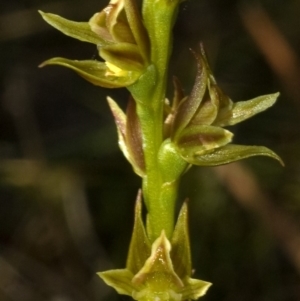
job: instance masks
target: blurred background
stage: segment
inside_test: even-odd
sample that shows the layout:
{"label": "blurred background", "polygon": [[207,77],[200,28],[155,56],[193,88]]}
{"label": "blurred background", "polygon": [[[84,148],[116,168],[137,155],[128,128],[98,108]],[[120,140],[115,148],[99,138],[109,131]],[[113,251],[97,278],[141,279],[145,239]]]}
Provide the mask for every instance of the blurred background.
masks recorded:
{"label": "blurred background", "polygon": [[[119,102],[122,107],[126,105],[128,94],[125,89],[113,90],[100,89],[89,84],[69,70],[54,66],[41,69],[36,67],[46,59],[57,56],[73,59],[92,59],[97,57],[97,50],[94,46],[69,38],[47,25],[37,13],[37,9],[58,14],[73,20],[86,21],[108,3],[103,0],[66,0],[62,1],[40,0],[3,0],[0,5],[0,213],[0,301],[59,301],[130,300],[105,286],[95,273],[107,269],[124,267],[133,223],[133,207],[140,181],[119,151],[114,123],[105,99],[108,94]],[[245,100],[261,95],[280,91],[281,95],[276,105],[267,111],[233,128],[236,144],[261,145],[269,147],[281,156],[285,163],[284,168],[271,159],[259,157],[216,168],[193,168],[183,178],[178,203],[189,197],[192,249],[195,277],[212,282],[213,286],[202,300],[211,301],[272,301],[285,301],[300,300],[300,116],[300,0],[263,0],[259,1],[219,0],[189,0],[182,3],[174,32],[174,51],[171,62],[170,75],[177,75],[189,94],[195,74],[195,64],[189,48],[197,49],[200,40],[204,43],[211,65],[219,84],[234,101]]]}

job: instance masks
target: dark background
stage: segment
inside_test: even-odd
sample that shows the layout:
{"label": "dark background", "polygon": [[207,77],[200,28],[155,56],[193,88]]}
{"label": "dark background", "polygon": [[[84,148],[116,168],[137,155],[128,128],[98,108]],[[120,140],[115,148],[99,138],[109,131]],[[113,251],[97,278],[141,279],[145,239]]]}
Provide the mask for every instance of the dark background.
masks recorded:
{"label": "dark background", "polygon": [[[128,297],[120,296],[105,286],[95,273],[108,268],[124,268],[133,220],[133,206],[140,180],[133,173],[118,148],[114,122],[105,100],[109,94],[124,107],[129,94],[124,90],[110,90],[94,87],[70,71],[59,67],[36,68],[42,61],[57,56],[75,59],[91,59],[97,56],[96,47],[65,36],[46,24],[38,14],[37,10],[56,13],[73,20],[85,21],[106,5],[106,1],[86,0],[47,1],[37,0],[3,0],[0,5],[0,209],[0,301],[65,301],[124,300]],[[189,0],[182,3],[174,32],[174,53],[171,60],[170,75],[176,74],[183,83],[187,93],[191,88],[195,74],[195,65],[189,48],[197,49],[199,41],[203,42],[216,77],[221,87],[235,101],[250,99],[256,96],[281,91],[281,96],[274,107],[246,122],[234,127],[235,143],[267,146],[280,155],[286,164],[284,168],[271,159],[259,157],[216,168],[192,168],[182,181],[179,203],[189,196],[192,249],[195,277],[212,282],[213,286],[203,300],[258,301],[285,301],[300,300],[300,133],[299,129],[300,109],[300,2],[296,0],[270,0],[252,1],[222,0]]]}

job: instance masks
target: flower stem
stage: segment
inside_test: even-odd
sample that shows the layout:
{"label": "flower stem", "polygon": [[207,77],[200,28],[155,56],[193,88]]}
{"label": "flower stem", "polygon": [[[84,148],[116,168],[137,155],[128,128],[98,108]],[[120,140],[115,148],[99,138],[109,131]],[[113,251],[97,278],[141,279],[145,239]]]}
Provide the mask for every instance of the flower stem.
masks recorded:
{"label": "flower stem", "polygon": [[178,1],[160,0],[145,0],[143,3],[143,15],[146,27],[150,38],[151,48],[151,59],[153,66],[146,73],[143,79],[137,82],[130,90],[137,103],[137,112],[141,126],[143,141],[143,146],[146,168],[146,172],[143,178],[143,194],[148,212],[147,223],[147,227],[149,238],[153,241],[160,236],[162,230],[164,230],[167,236],[171,237],[174,226],[174,211],[177,194],[178,181],[168,183],[164,183],[163,177],[158,162],[158,156],[159,150],[163,142],[163,116],[164,102],[166,95],[166,85],[168,65],[172,46],[172,29],[178,6]]}

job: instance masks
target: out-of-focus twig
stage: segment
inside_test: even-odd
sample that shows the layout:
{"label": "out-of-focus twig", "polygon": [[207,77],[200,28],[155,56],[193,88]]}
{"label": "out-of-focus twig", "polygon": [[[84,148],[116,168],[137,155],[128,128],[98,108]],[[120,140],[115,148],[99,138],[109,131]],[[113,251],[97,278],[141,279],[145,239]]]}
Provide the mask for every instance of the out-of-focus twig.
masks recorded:
{"label": "out-of-focus twig", "polygon": [[214,170],[218,177],[232,194],[240,205],[258,214],[277,240],[279,241],[281,247],[286,253],[297,270],[300,274],[300,227],[290,216],[275,205],[265,194],[260,187],[255,177],[249,169],[240,162],[228,165],[216,167]]}
{"label": "out-of-focus twig", "polygon": [[[300,100],[300,91],[299,87],[300,81],[300,64],[297,55],[283,35],[262,7],[258,5],[247,5],[240,8],[240,15],[245,27],[254,40],[260,50],[275,73],[279,78],[290,95],[296,100]],[[296,102],[299,109],[300,109],[299,101]]]}

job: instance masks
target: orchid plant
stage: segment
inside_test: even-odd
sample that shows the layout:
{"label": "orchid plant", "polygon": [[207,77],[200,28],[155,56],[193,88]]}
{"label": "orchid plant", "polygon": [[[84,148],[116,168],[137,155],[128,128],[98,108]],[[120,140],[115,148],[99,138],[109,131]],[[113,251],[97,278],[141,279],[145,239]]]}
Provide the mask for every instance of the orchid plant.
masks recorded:
{"label": "orchid plant", "polygon": [[[181,0],[143,0],[141,7],[133,0],[111,0],[105,8],[93,15],[88,22],[74,22],[53,14],[40,12],[45,21],[68,36],[96,45],[101,60],[87,60],[79,61],[62,58],[51,58],[40,65],[59,65],[72,69],[85,79],[95,85],[108,88],[117,88],[126,87],[131,93],[125,113],[111,97],[107,98],[117,129],[120,148],[135,172],[142,180],[142,188],[138,193],[135,211],[135,219],[126,268],[99,272],[99,276],[119,293],[131,296],[135,300],[145,301],[182,300],[197,299],[205,294],[211,283],[192,278],[192,267],[188,229],[188,213],[187,202],[183,204],[175,225],[175,208],[180,178],[192,165],[203,166],[215,166],[259,155],[268,156],[282,162],[274,152],[264,146],[248,146],[232,144],[233,134],[223,127],[231,126],[267,109],[275,103],[279,93],[261,96],[247,101],[233,102],[219,87],[210,68],[203,46],[193,52],[197,68],[194,85],[189,95],[185,94],[178,78],[173,77],[174,95],[171,101],[166,98],[167,71],[172,47],[172,28],[176,19]],[[143,200],[147,210],[146,222],[143,221],[141,213]]]}

